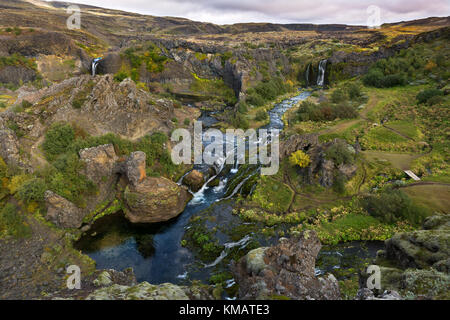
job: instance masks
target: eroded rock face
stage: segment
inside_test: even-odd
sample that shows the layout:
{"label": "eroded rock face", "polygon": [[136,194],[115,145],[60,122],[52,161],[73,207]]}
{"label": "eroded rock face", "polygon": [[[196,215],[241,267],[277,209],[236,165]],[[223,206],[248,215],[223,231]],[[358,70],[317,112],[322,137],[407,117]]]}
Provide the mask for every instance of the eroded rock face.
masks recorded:
{"label": "eroded rock face", "polygon": [[146,176],[146,154],[141,151],[131,153],[125,164],[125,174],[129,182],[133,186],[137,186]]}
{"label": "eroded rock face", "polygon": [[125,215],[127,219],[134,223],[152,223],[166,221],[178,216],[184,209],[191,198],[190,194],[185,187],[181,187],[166,178],[146,177],[143,181],[134,186],[130,185],[126,188],[124,196],[126,204],[126,210]]}
{"label": "eroded rock face", "polygon": [[7,66],[0,69],[0,83],[11,83],[17,85],[35,80],[37,75],[35,71],[31,69],[19,66]]}
{"label": "eroded rock face", "polygon": [[108,179],[113,175],[116,164],[118,158],[115,152],[113,144],[107,144],[96,147],[83,149],[79,151],[80,160],[84,162],[85,166],[83,170],[83,174],[85,175],[92,181],[97,185],[101,185]]}
{"label": "eroded rock face", "polygon": [[196,192],[201,189],[205,181],[204,180],[204,174],[196,170],[192,170],[183,180],[183,184],[189,186],[192,191]]}
{"label": "eroded rock face", "polygon": [[246,256],[242,258],[234,268],[234,272],[239,286],[239,295],[240,299],[268,299],[283,296],[292,299],[300,300],[311,299],[340,299],[340,293],[338,283],[335,277],[331,274],[323,277],[315,277],[315,263],[317,255],[320,251],[321,245],[316,233],[313,231],[308,231],[290,239],[281,239],[277,246],[266,248],[261,248],[250,251]]}
{"label": "eroded rock face", "polygon": [[45,199],[47,207],[47,214],[46,218],[53,223],[59,227],[64,228],[78,228],[81,226],[84,215],[81,209],[77,207],[71,202],[64,198],[51,191],[45,191]]}
{"label": "eroded rock face", "polygon": [[280,154],[281,158],[290,156],[294,151],[301,150],[306,151],[312,147],[319,145],[318,134],[305,134],[303,135],[293,135],[289,137],[287,141],[282,142],[280,149]]}
{"label": "eroded rock face", "polygon": [[2,129],[0,128],[0,155],[8,165],[20,165],[19,144],[17,138],[15,134],[12,130],[6,128]]}
{"label": "eroded rock face", "polygon": [[108,144],[95,147],[83,149],[79,151],[80,160],[85,164],[82,173],[92,181],[96,185],[97,189],[96,194],[89,196],[86,208],[84,211],[87,214],[95,209],[97,205],[104,202],[113,200],[115,193],[115,188],[119,177],[117,173],[117,164],[118,158],[112,144]]}

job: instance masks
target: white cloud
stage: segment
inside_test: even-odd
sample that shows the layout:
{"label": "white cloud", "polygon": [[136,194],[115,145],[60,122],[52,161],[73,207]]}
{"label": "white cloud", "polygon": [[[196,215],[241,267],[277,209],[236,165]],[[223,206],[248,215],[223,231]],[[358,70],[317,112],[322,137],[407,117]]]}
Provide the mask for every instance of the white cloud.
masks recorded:
{"label": "white cloud", "polygon": [[436,16],[450,16],[450,5],[448,0],[434,0],[430,1],[416,0],[392,0],[388,1],[376,0],[272,0],[134,0],[73,0],[74,2],[158,16],[172,16],[183,17],[197,21],[211,22],[219,24],[228,24],[242,22],[302,23],[328,23],[365,24],[367,20],[366,8],[372,5],[380,6],[382,22],[394,22]]}

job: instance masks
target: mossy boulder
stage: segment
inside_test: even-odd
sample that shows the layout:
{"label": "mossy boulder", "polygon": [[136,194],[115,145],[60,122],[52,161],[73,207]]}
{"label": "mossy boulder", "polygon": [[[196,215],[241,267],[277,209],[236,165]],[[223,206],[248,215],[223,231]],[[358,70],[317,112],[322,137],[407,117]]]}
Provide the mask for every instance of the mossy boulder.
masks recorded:
{"label": "mossy boulder", "polygon": [[125,217],[133,223],[152,223],[166,221],[175,217],[182,213],[186,205],[190,200],[192,196],[185,187],[181,187],[168,179],[161,177],[146,177],[143,181],[134,186],[129,184],[124,193],[125,203]]}
{"label": "mossy boulder", "polygon": [[450,236],[449,217],[445,215],[435,215],[424,220],[424,227],[428,229],[414,231],[412,232],[395,234],[392,238],[386,241],[386,248],[385,255],[387,259],[392,260],[404,268],[418,268],[423,269],[431,266],[440,271],[449,272],[450,262],[449,264],[450,250]]}

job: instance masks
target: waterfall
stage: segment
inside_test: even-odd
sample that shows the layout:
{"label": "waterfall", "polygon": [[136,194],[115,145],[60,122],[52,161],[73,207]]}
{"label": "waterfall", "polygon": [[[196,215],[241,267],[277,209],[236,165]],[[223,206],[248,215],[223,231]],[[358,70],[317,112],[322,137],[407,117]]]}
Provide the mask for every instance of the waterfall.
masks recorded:
{"label": "waterfall", "polygon": [[99,63],[99,61],[103,58],[96,58],[92,60],[91,65],[91,72],[92,76],[95,76],[96,74],[96,69]]}
{"label": "waterfall", "polygon": [[323,86],[324,84],[325,75],[326,69],[327,60],[325,59],[326,60],[321,60],[319,64],[318,72],[317,85],[319,86]]}
{"label": "waterfall", "polygon": [[306,71],[305,77],[306,81],[306,87],[310,86],[309,85],[309,77],[311,64],[312,63],[308,64]]}

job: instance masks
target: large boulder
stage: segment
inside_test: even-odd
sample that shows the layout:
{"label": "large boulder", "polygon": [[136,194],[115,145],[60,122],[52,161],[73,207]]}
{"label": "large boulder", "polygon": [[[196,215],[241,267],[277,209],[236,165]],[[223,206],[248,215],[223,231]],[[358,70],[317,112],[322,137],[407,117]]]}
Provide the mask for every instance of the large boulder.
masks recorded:
{"label": "large boulder", "polygon": [[146,177],[141,182],[136,185],[129,184],[126,189],[124,194],[125,202],[125,215],[127,219],[134,223],[152,223],[166,221],[171,219],[183,212],[186,205],[190,200],[192,196],[185,187],[181,187],[170,180],[162,177]]}
{"label": "large boulder", "polygon": [[315,261],[321,247],[317,234],[313,231],[308,231],[290,239],[280,239],[278,245],[271,247],[252,250],[233,267],[236,279],[239,285],[239,299],[275,299],[281,297],[298,300],[322,299],[326,300],[335,299],[340,299],[340,293],[338,283],[335,277],[331,274],[321,277],[315,277]]}
{"label": "large boulder", "polygon": [[115,152],[113,144],[108,144],[95,147],[83,149],[79,151],[80,160],[85,164],[83,170],[83,174],[85,175],[98,186],[102,185],[113,176],[118,158]]}
{"label": "large boulder", "polygon": [[192,191],[196,192],[201,189],[203,185],[205,182],[203,173],[202,173],[197,170],[192,170],[189,174],[185,176],[183,180],[183,184],[187,185]]}
{"label": "large boulder", "polygon": [[71,202],[55,193],[51,191],[45,191],[45,198],[47,209],[47,213],[46,218],[53,223],[59,227],[64,228],[79,228],[82,224],[84,216],[82,210],[77,207]]}
{"label": "large boulder", "polygon": [[446,215],[435,215],[424,220],[424,229],[411,232],[395,234],[391,239],[385,241],[386,250],[383,254],[386,258],[394,261],[403,268],[422,268],[432,267],[443,272],[450,272],[450,216]]}

